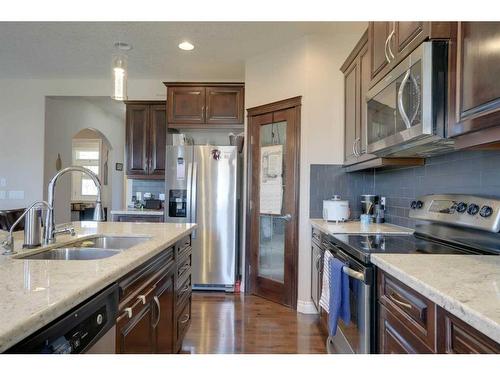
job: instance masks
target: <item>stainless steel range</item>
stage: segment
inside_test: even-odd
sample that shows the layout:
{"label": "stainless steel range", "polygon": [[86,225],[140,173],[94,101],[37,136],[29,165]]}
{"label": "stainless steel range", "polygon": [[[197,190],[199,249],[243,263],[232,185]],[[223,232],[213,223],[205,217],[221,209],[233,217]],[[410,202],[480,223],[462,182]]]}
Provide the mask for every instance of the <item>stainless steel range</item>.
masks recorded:
{"label": "stainless steel range", "polygon": [[402,235],[372,235],[350,234],[325,235],[316,246],[320,250],[331,251],[334,256],[345,263],[344,272],[349,275],[350,293],[351,320],[348,325],[339,320],[339,328],[336,335],[328,338],[327,347],[329,352],[344,353],[373,353],[376,346],[375,313],[375,268],[370,261],[371,254],[378,253],[462,254],[500,255],[500,200],[474,196],[445,194],[447,195],[426,195],[412,202],[409,217],[418,220],[414,234]]}

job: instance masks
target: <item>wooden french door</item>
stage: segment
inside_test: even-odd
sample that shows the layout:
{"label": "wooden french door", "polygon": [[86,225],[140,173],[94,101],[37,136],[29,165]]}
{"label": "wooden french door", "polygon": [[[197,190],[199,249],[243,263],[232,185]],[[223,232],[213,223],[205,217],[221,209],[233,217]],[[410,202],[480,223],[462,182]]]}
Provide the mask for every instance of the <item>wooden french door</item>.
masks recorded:
{"label": "wooden french door", "polygon": [[247,270],[250,292],[259,296],[296,309],[297,294],[299,185],[300,127],[300,96],[282,101],[254,108],[248,109],[248,133],[249,137],[248,160],[247,245]]}

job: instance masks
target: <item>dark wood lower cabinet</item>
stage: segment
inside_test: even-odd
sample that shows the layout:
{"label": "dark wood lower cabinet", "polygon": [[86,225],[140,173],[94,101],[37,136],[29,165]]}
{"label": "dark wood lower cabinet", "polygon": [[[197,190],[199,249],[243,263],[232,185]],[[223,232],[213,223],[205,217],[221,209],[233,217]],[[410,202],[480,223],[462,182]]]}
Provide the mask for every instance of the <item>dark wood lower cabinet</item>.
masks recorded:
{"label": "dark wood lower cabinet", "polygon": [[437,306],[426,298],[379,269],[378,276],[378,352],[382,354],[400,354],[404,353],[419,354],[437,353],[442,354],[469,354],[500,353],[500,345],[447,311]]}
{"label": "dark wood lower cabinet", "polygon": [[[127,275],[119,281],[120,291],[119,313],[116,325],[117,334],[116,339],[116,353],[125,354],[135,354],[158,353],[166,354],[178,352],[182,346],[182,341],[190,324],[191,314],[191,263],[185,260],[191,258],[190,238],[186,237]],[[178,276],[182,274],[182,281]]]}

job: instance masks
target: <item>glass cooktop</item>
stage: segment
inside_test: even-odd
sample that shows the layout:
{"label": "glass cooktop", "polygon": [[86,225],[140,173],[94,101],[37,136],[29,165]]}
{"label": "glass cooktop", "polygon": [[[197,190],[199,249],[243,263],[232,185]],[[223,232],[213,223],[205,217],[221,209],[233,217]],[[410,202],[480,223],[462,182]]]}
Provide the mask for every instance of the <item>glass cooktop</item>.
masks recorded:
{"label": "glass cooktop", "polygon": [[371,253],[409,253],[432,254],[477,254],[481,253],[472,250],[449,246],[419,238],[413,235],[383,235],[337,234],[332,236],[333,241],[337,247],[366,263],[369,262],[369,257]]}

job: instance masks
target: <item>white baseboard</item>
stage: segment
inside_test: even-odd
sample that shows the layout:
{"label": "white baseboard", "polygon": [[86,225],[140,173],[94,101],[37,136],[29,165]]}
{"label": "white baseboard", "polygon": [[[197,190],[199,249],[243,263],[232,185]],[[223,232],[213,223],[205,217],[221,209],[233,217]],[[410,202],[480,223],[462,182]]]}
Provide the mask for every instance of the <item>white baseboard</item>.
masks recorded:
{"label": "white baseboard", "polygon": [[313,302],[311,301],[304,301],[298,300],[297,303],[297,312],[299,312],[305,314],[318,314],[318,312]]}

